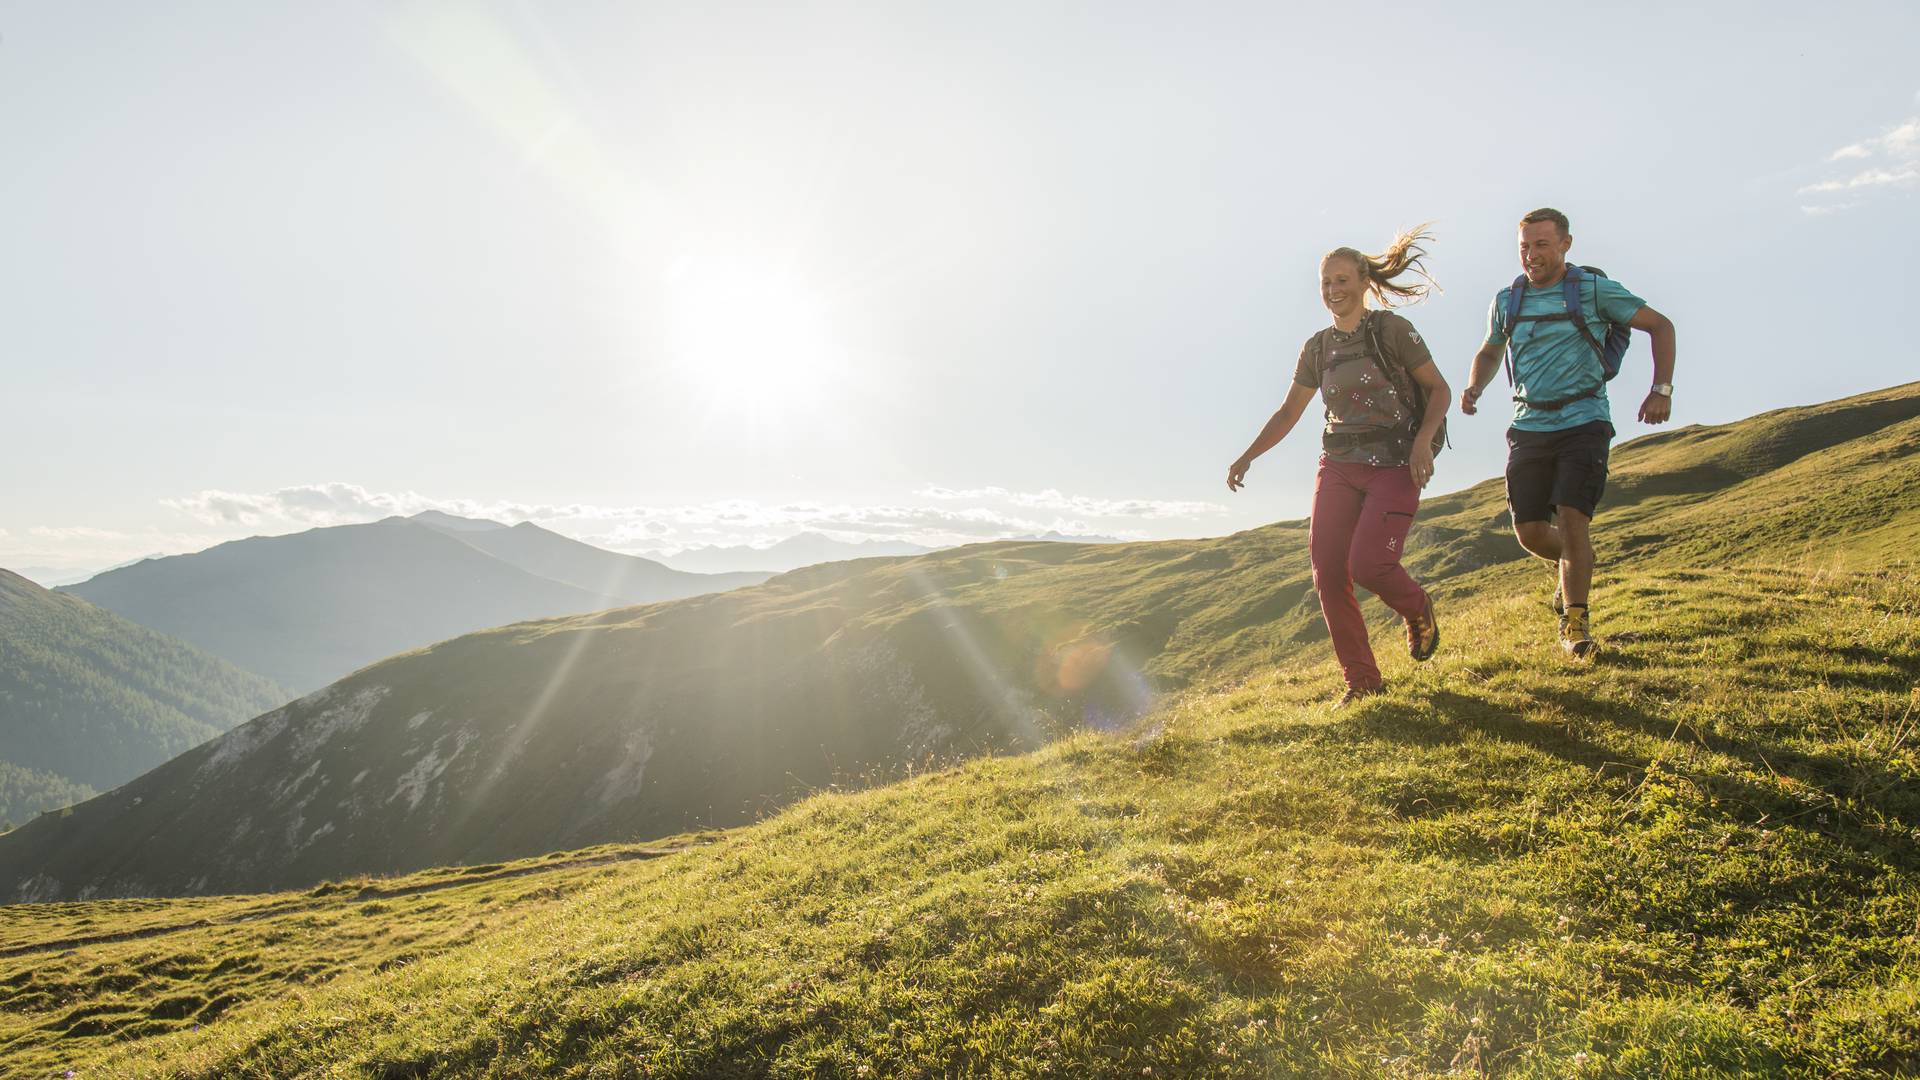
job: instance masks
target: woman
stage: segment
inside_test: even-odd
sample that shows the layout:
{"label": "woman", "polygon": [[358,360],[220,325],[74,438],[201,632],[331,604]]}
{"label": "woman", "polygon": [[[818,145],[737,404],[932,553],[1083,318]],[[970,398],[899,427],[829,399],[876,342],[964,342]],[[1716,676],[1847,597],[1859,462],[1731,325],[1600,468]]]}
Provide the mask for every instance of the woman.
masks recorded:
{"label": "woman", "polygon": [[[1345,246],[1328,253],[1320,263],[1321,297],[1334,322],[1310,337],[1303,348],[1287,399],[1228,472],[1229,490],[1239,490],[1253,460],[1280,442],[1293,428],[1317,392],[1328,410],[1312,508],[1310,546],[1314,582],[1347,687],[1335,707],[1381,692],[1383,686],[1354,589],[1356,583],[1374,593],[1405,620],[1412,659],[1424,662],[1440,641],[1430,597],[1399,564],[1421,490],[1433,475],[1433,449],[1448,407],[1450,391],[1413,324],[1394,312],[1367,308],[1370,293],[1383,307],[1424,298],[1432,283],[1423,266],[1425,231],[1404,231],[1383,254],[1371,256]],[[1411,272],[1423,280],[1417,285],[1396,280]]]}

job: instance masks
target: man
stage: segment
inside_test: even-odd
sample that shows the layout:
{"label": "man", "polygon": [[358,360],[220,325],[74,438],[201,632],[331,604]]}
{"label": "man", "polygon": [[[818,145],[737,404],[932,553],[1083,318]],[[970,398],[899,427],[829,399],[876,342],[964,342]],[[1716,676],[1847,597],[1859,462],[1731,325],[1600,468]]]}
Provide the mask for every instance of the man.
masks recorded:
{"label": "man", "polygon": [[1560,644],[1569,655],[1583,660],[1595,652],[1588,601],[1594,558],[1589,527],[1604,487],[1609,446],[1614,435],[1604,373],[1602,344],[1611,324],[1628,326],[1651,335],[1654,384],[1639,408],[1638,419],[1653,425],[1670,417],[1676,334],[1670,321],[1615,281],[1576,269],[1583,326],[1570,318],[1566,298],[1567,255],[1572,239],[1566,215],[1544,207],[1522,217],[1519,236],[1524,289],[1516,317],[1510,318],[1513,285],[1500,291],[1492,303],[1487,339],[1475,356],[1461,399],[1462,412],[1470,415],[1507,353],[1516,406],[1508,437],[1507,493],[1516,537],[1527,552],[1558,564],[1558,583],[1552,604],[1560,615]]}

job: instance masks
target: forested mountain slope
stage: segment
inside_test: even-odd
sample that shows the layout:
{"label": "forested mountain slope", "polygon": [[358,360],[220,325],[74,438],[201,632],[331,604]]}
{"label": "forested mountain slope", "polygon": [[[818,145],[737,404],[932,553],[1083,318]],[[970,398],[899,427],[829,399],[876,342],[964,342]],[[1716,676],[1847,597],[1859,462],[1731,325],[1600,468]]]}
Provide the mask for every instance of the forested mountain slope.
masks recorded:
{"label": "forested mountain slope", "polygon": [[265,678],[241,670],[183,642],[135,624],[81,600],[51,592],[18,575],[0,569],[0,820],[19,824],[35,814],[87,798],[97,790],[114,787],[288,699],[292,695]]}

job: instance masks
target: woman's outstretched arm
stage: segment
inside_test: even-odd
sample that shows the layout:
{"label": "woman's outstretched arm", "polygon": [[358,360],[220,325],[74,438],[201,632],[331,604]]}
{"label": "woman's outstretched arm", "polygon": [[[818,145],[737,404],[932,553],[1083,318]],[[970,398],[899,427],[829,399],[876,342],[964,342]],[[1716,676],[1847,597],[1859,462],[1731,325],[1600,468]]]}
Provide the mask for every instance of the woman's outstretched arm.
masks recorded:
{"label": "woman's outstretched arm", "polygon": [[1244,483],[1244,478],[1253,460],[1281,442],[1296,424],[1318,392],[1316,388],[1294,383],[1280,409],[1273,414],[1247,449],[1230,467],[1228,481],[1229,490],[1238,490]]}

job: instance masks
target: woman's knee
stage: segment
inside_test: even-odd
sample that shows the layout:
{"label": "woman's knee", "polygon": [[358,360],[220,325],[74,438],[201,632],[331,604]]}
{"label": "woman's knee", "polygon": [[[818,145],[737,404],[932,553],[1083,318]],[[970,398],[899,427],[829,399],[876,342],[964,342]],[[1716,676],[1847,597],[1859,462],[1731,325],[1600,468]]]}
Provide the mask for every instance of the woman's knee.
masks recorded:
{"label": "woman's knee", "polygon": [[1352,581],[1371,592],[1377,593],[1394,578],[1401,567],[1398,561],[1372,562],[1364,564],[1355,563],[1352,570]]}
{"label": "woman's knee", "polygon": [[1311,568],[1312,578],[1316,589],[1323,590],[1328,587],[1341,587],[1351,580],[1350,564],[1345,551],[1330,551],[1312,551]]}

